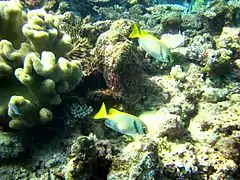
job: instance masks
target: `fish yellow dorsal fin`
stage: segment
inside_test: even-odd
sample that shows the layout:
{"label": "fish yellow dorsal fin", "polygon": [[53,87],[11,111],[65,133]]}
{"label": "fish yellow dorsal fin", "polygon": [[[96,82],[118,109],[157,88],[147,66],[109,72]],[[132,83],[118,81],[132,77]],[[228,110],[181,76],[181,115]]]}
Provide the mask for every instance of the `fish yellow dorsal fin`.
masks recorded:
{"label": "fish yellow dorsal fin", "polygon": [[130,116],[134,118],[138,118],[137,119],[139,118],[131,114],[124,112],[118,110],[113,108],[110,108],[108,114],[108,116],[113,115],[119,114],[129,116],[130,118]]}
{"label": "fish yellow dorsal fin", "polygon": [[141,32],[140,36],[144,36],[149,35],[154,36],[152,35],[146,31],[145,30],[141,30]]}
{"label": "fish yellow dorsal fin", "polygon": [[133,26],[133,29],[130,35],[129,34],[129,38],[139,38],[141,35],[141,31],[137,25],[136,22]]}
{"label": "fish yellow dorsal fin", "polygon": [[118,114],[124,113],[118,110],[113,108],[110,108],[108,112],[109,115]]}
{"label": "fish yellow dorsal fin", "polygon": [[106,118],[107,117],[107,113],[105,104],[103,102],[102,105],[99,111],[93,118],[95,119],[99,119]]}

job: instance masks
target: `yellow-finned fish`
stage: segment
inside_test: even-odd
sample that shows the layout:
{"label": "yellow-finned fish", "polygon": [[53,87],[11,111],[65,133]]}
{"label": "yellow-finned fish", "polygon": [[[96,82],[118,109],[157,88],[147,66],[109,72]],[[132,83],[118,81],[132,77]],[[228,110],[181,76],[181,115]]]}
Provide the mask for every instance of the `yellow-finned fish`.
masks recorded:
{"label": "yellow-finned fish", "polygon": [[107,113],[106,108],[104,103],[102,103],[102,105],[99,111],[93,118],[95,119],[99,119],[106,118],[105,123],[106,126],[118,132],[134,137],[141,134],[146,134],[147,129],[144,123],[137,117],[133,115],[123,112],[117,110],[113,108],[110,108],[108,114]]}
{"label": "yellow-finned fish", "polygon": [[160,40],[149,33],[145,31],[140,29],[136,24],[133,25],[133,30],[129,36],[129,38],[138,38],[138,40],[140,47],[142,47],[147,53],[148,54],[153,57],[157,60],[165,62],[172,62],[172,58],[170,52],[170,50],[165,43]]}

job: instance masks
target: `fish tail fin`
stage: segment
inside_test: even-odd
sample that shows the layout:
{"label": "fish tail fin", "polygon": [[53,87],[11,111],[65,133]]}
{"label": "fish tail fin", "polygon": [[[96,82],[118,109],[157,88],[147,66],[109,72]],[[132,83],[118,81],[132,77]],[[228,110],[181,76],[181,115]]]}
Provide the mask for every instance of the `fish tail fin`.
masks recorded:
{"label": "fish tail fin", "polygon": [[130,35],[129,34],[129,38],[139,38],[141,35],[141,31],[137,25],[136,22],[133,26],[133,29]]}
{"label": "fish tail fin", "polygon": [[102,103],[102,105],[99,111],[93,118],[95,119],[99,119],[106,118],[107,114],[106,107],[104,103]]}

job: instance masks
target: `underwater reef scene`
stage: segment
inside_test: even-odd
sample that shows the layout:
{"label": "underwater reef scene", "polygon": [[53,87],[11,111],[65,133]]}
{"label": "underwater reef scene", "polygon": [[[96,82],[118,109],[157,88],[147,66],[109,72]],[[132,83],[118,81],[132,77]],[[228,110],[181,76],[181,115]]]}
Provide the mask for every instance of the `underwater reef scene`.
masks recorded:
{"label": "underwater reef scene", "polygon": [[0,180],[184,180],[240,180],[240,0],[21,0],[23,1],[11,0],[9,1],[0,1]]}

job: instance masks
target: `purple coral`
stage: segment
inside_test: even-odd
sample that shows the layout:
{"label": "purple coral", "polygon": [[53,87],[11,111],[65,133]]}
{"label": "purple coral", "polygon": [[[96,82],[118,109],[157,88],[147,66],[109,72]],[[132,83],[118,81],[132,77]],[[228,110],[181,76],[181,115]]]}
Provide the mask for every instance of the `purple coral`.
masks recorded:
{"label": "purple coral", "polygon": [[108,87],[112,90],[119,90],[121,86],[120,83],[120,79],[119,75],[112,71],[111,71],[107,73],[106,78],[106,82]]}

